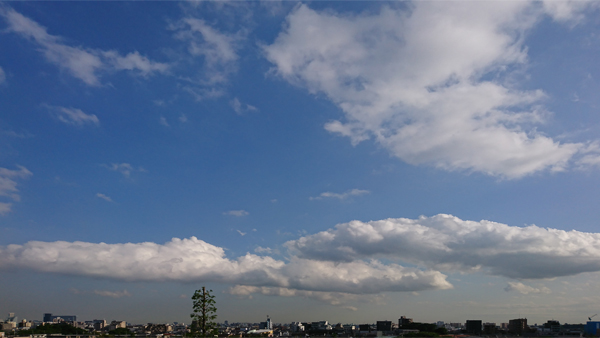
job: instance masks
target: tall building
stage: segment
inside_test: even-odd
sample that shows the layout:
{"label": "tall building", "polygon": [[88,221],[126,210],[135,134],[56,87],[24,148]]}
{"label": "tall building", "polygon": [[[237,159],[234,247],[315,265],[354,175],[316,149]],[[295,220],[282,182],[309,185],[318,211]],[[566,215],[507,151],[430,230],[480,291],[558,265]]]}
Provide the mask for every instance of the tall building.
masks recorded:
{"label": "tall building", "polygon": [[376,330],[378,331],[387,332],[392,331],[392,322],[390,321],[377,321],[376,324]]}
{"label": "tall building", "polygon": [[522,334],[527,331],[528,327],[526,318],[518,318],[520,319],[515,319],[509,320],[509,322],[508,329],[510,333],[517,334]]}
{"label": "tall building", "polygon": [[414,321],[413,320],[412,318],[406,318],[405,316],[401,316],[399,320],[398,321],[398,326],[401,328],[406,325],[410,324]]}
{"label": "tall building", "polygon": [[467,320],[465,326],[467,333],[472,334],[477,334],[477,335],[481,334],[482,330],[482,320]]}

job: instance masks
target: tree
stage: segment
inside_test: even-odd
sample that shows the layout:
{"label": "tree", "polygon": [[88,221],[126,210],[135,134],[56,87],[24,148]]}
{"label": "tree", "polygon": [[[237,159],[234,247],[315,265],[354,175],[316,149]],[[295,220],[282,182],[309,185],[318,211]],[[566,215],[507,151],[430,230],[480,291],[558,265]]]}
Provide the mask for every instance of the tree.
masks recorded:
{"label": "tree", "polygon": [[193,313],[189,315],[192,319],[192,334],[195,336],[200,336],[204,337],[218,334],[217,325],[215,322],[217,309],[215,305],[216,303],[212,294],[213,290],[207,290],[204,286],[200,289],[196,290],[192,297],[193,303]]}

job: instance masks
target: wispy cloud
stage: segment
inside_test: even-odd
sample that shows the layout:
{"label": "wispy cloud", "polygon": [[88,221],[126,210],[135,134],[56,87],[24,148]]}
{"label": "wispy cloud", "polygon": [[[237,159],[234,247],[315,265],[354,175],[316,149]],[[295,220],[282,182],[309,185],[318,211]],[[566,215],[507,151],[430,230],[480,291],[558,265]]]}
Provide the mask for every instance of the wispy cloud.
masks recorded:
{"label": "wispy cloud", "polygon": [[235,230],[242,236],[244,236],[248,233],[244,232],[240,231],[242,230]]}
{"label": "wispy cloud", "polygon": [[169,68],[167,64],[154,62],[141,55],[136,51],[123,56],[115,51],[106,51],[66,45],[61,37],[49,34],[45,27],[15,11],[11,8],[5,6],[0,9],[0,14],[8,24],[8,31],[13,32],[35,43],[44,55],[47,61],[56,65],[65,70],[76,78],[91,86],[101,85],[98,73],[104,70],[130,70],[142,76],[148,76],[154,73],[166,73]]}
{"label": "wispy cloud", "polygon": [[230,105],[238,115],[242,115],[246,112],[259,110],[255,107],[251,105],[244,103],[240,102],[238,98],[237,97],[230,101]]}
{"label": "wispy cloud", "polygon": [[0,85],[5,83],[6,79],[5,71],[4,71],[2,67],[0,67]]}
{"label": "wispy cloud", "polygon": [[121,174],[127,178],[131,178],[130,177],[133,172],[147,172],[145,171],[147,170],[142,167],[138,167],[136,168],[132,165],[128,163],[111,163],[110,165],[104,164],[103,166],[108,169],[112,171],[120,172]]}
{"label": "wispy cloud", "polygon": [[96,195],[97,197],[102,199],[108,202],[113,202],[113,201],[110,197],[106,195],[101,193],[97,193]]}
{"label": "wispy cloud", "polygon": [[230,34],[222,32],[208,24],[203,20],[191,17],[187,17],[172,25],[171,29],[177,31],[175,35],[176,38],[189,43],[188,51],[192,57],[199,58],[203,61],[203,70],[197,79],[191,78],[186,79],[191,84],[183,88],[199,100],[218,97],[224,94],[223,86],[229,81],[229,76],[237,70],[237,66],[239,43],[243,37],[243,33],[241,31],[235,34]]}
{"label": "wispy cloud", "polygon": [[228,215],[232,216],[241,217],[249,215],[249,212],[248,212],[244,210],[232,210],[224,212],[223,211],[223,215]]}
{"label": "wispy cloud", "polygon": [[114,298],[130,297],[131,295],[127,290],[119,291],[98,290],[97,290],[93,290],[93,294],[105,297]]}
{"label": "wispy cloud", "polygon": [[159,119],[159,123],[164,126],[166,127],[170,127],[170,126],[165,117],[161,116]]}
{"label": "wispy cloud", "polygon": [[280,254],[279,250],[275,249],[270,249],[272,248],[258,246],[258,247],[254,249],[254,253],[255,252],[259,254]]}
{"label": "wispy cloud", "polygon": [[[14,201],[20,201],[20,196],[18,193],[17,185],[17,180],[21,179],[25,179],[33,175],[27,168],[21,166],[17,166],[18,170],[12,170],[5,168],[0,168],[0,197],[6,197]],[[0,202],[0,215],[4,215],[10,212],[12,207],[12,203]]]}
{"label": "wispy cloud", "polygon": [[22,132],[17,132],[10,130],[2,130],[4,131],[0,131],[0,135],[6,136],[10,137],[23,139],[30,138],[34,137],[34,135],[26,131]]}
{"label": "wispy cloud", "polygon": [[126,290],[118,291],[100,290],[96,290],[88,291],[80,290],[76,288],[71,288],[70,291],[74,294],[82,295],[85,294],[91,294],[100,296],[104,297],[115,298],[129,297],[132,295]]}
{"label": "wispy cloud", "polygon": [[181,114],[178,119],[181,123],[187,123],[188,121],[188,119],[186,115],[185,114]]}
{"label": "wispy cloud", "polygon": [[100,122],[97,116],[93,114],[87,114],[80,109],[75,108],[71,108],[56,106],[44,105],[57,119],[66,124],[77,126],[92,125],[99,126]]}
{"label": "wispy cloud", "polygon": [[319,196],[313,197],[309,197],[310,200],[319,200],[329,198],[337,199],[342,200],[348,199],[349,197],[358,196],[371,193],[367,190],[353,189],[347,191],[343,193],[325,192],[321,193]]}

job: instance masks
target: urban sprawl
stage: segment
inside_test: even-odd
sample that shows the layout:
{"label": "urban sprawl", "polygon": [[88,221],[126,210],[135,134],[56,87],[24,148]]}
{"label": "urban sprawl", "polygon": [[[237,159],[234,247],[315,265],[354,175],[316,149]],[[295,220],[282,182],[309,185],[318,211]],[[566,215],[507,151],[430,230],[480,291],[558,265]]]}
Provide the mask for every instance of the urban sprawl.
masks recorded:
{"label": "urban sprawl", "polygon": [[[434,323],[419,323],[403,316],[396,322],[386,320],[368,324],[332,324],[327,321],[309,322],[295,322],[284,324],[273,323],[267,315],[266,321],[259,323],[230,323],[226,321],[218,325],[218,337],[306,337],[311,336],[330,337],[427,337],[449,336],[456,337],[481,336],[495,337],[512,336],[600,336],[600,321],[592,321],[592,316],[586,324],[562,324],[556,320],[549,320],[545,323],[528,325],[526,318],[513,319],[501,324],[483,322],[479,320],[468,320],[464,323],[445,323],[441,321]],[[103,320],[77,321],[76,315],[54,315],[50,313],[43,314],[43,320],[20,320],[11,312],[6,320],[0,322],[1,326],[0,337],[59,338],[93,338],[103,336],[144,337],[168,338],[190,336],[190,325],[176,322],[170,323],[138,325],[116,320],[110,322]],[[75,331],[57,333],[38,333],[49,327],[67,327]]]}

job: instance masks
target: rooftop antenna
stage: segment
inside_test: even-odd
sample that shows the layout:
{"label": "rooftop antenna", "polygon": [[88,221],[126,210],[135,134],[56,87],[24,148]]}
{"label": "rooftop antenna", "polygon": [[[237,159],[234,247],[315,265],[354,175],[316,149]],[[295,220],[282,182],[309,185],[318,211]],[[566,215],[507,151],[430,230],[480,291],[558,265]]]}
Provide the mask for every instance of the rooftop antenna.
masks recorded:
{"label": "rooftop antenna", "polygon": [[593,316],[589,317],[588,318],[589,321],[591,321],[593,317],[597,316],[599,314],[594,314]]}

